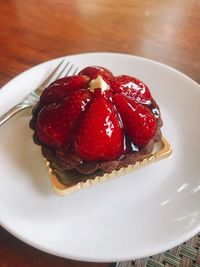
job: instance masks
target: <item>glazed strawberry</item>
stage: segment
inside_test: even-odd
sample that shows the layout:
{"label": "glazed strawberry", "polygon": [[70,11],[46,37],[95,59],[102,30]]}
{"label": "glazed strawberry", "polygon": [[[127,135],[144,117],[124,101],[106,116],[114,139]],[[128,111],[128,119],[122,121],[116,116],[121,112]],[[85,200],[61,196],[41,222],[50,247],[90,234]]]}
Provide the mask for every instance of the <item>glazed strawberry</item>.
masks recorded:
{"label": "glazed strawberry", "polygon": [[120,121],[112,103],[102,95],[100,95],[93,100],[85,113],[83,118],[80,123],[78,131],[75,136],[75,140],[74,144],[75,152],[85,161],[90,161],[111,160],[119,158],[123,151],[124,147],[124,138],[122,129]]}
{"label": "glazed strawberry", "polygon": [[152,113],[151,112],[147,107],[140,104],[135,101],[130,99],[126,96],[122,94],[116,94],[113,98],[114,103],[122,119],[122,121],[125,133],[130,139],[133,143],[135,145],[139,147],[140,148],[147,144],[155,135],[157,128],[156,120]]}
{"label": "glazed strawberry", "polygon": [[63,146],[68,146],[70,143],[72,135],[74,128],[78,122],[80,116],[85,109],[86,105],[90,100],[90,96],[88,91],[84,89],[76,91],[69,96],[69,98],[65,99],[59,104],[54,103],[46,106],[39,112],[37,123],[36,133],[40,140],[45,144],[49,146],[57,148]]}
{"label": "glazed strawberry", "polygon": [[112,72],[111,72],[107,69],[102,67],[96,66],[90,66],[85,68],[78,74],[81,75],[85,75],[89,77],[91,79],[95,79],[99,76],[100,76],[105,79],[106,79],[106,81],[113,76]]}
{"label": "glazed strawberry", "polygon": [[152,97],[150,93],[149,89],[144,83],[137,79],[137,78],[126,75],[120,75],[122,76],[117,76],[112,78],[109,80],[110,84],[111,87],[114,93],[124,93],[124,94],[132,99],[133,99],[142,104],[149,105],[151,104],[151,101]]}
{"label": "glazed strawberry", "polygon": [[45,105],[52,103],[58,103],[68,96],[73,92],[79,89],[82,89],[87,88],[88,84],[90,80],[87,76],[83,75],[77,75],[75,76],[70,76],[59,79],[49,85],[43,92],[40,98],[40,108]]}

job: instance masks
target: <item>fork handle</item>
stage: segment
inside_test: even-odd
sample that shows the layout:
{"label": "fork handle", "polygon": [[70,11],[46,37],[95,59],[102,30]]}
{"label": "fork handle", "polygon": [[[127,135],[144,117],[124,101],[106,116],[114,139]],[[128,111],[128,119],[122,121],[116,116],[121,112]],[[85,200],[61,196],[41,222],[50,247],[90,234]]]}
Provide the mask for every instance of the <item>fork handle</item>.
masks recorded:
{"label": "fork handle", "polygon": [[32,105],[28,104],[19,104],[15,106],[6,112],[6,113],[1,116],[0,117],[0,127],[3,124],[17,113],[20,111],[30,107],[32,107]]}

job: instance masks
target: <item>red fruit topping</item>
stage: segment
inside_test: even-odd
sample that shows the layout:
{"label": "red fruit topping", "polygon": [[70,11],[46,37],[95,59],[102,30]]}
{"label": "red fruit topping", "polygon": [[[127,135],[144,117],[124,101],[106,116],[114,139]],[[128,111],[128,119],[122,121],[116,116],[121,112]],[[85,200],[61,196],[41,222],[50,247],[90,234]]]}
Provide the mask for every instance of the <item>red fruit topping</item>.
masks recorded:
{"label": "red fruit topping", "polygon": [[120,75],[122,76],[117,76],[110,79],[110,85],[114,93],[123,93],[127,96],[133,99],[142,104],[150,105],[152,96],[151,95],[149,89],[144,83],[137,79],[133,77],[125,75]]}
{"label": "red fruit topping", "polygon": [[124,137],[120,122],[120,121],[112,103],[107,99],[103,96],[99,96],[93,100],[84,115],[83,119],[81,120],[77,134],[75,136],[75,140],[74,144],[75,152],[85,161],[90,161],[111,160],[119,158],[123,151],[124,147]]}
{"label": "red fruit topping", "polygon": [[113,98],[114,103],[122,119],[123,124],[125,132],[133,143],[135,145],[139,147],[140,148],[147,144],[154,136],[157,128],[157,126],[155,118],[151,112],[147,107],[140,104],[135,101],[130,99],[124,95],[116,94]]}
{"label": "red fruit topping", "polygon": [[82,89],[87,88],[90,79],[86,76],[82,75],[77,75],[75,76],[70,76],[59,79],[49,85],[43,92],[40,98],[40,108],[45,105],[47,105],[51,103],[58,103],[63,100],[66,96],[68,96],[73,92],[79,89]]}
{"label": "red fruit topping", "polygon": [[44,107],[39,113],[38,117],[37,126],[36,132],[41,141],[45,144],[49,146],[59,148],[57,147],[65,146],[69,145],[71,140],[73,130],[78,122],[80,116],[85,109],[86,105],[90,100],[89,92],[84,89],[77,91],[70,95],[68,99],[64,99],[59,105],[54,103]]}
{"label": "red fruit topping", "polygon": [[[84,162],[106,161],[119,159],[123,155],[137,152],[151,141],[154,137],[158,127],[156,120],[159,116],[159,112],[157,104],[153,99],[147,86],[142,82],[134,77],[123,75],[115,77],[110,71],[104,68],[96,66],[91,66],[84,69],[77,75],[63,78],[56,81],[45,89],[40,98],[39,104],[33,113],[32,128],[36,131],[36,135],[41,142],[46,145],[55,149],[57,154],[59,149],[64,149],[63,151],[73,152],[76,156]],[[155,110],[158,110],[157,116]]]}
{"label": "red fruit topping", "polygon": [[105,79],[107,80],[108,79],[113,76],[112,72],[111,72],[107,69],[102,67],[96,66],[90,66],[85,68],[78,74],[81,75],[85,75],[89,77],[91,79],[95,79],[99,76],[101,76]]}

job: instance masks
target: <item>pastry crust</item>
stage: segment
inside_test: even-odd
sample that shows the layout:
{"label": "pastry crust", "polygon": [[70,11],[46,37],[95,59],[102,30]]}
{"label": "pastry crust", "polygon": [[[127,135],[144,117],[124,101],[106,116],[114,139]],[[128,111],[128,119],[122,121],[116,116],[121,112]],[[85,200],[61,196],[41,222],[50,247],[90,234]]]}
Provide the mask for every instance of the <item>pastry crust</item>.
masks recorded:
{"label": "pastry crust", "polygon": [[78,191],[82,189],[108,181],[118,176],[120,176],[129,173],[138,169],[139,168],[143,167],[160,160],[167,158],[172,154],[172,150],[171,146],[165,137],[161,137],[163,138],[157,143],[155,143],[153,152],[149,155],[145,155],[138,160],[135,164],[131,164],[126,167],[123,167],[118,170],[115,170],[110,173],[104,173],[102,176],[98,175],[94,178],[89,178],[84,182],[78,182],[74,183],[70,182],[66,184],[61,183],[55,174],[54,170],[50,167],[50,162],[45,158],[46,167],[47,167],[53,188],[58,195],[65,195]]}

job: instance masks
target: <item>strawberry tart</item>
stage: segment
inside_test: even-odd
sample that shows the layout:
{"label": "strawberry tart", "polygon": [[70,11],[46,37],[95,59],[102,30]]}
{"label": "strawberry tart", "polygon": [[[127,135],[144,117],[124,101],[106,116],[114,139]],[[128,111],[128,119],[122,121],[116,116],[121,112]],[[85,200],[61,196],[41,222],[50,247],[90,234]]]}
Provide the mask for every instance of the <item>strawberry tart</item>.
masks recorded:
{"label": "strawberry tart", "polygon": [[95,179],[95,177],[104,175],[136,163],[143,160],[151,155],[155,145],[162,140],[161,127],[163,123],[161,118],[159,106],[152,96],[148,87],[136,77],[126,75],[114,76],[110,70],[97,66],[89,66],[80,71],[77,75],[65,77],[57,80],[48,86],[43,92],[37,105],[34,109],[30,125],[34,132],[33,137],[35,143],[41,146],[43,156],[48,161],[53,173],[57,178],[60,183],[67,186],[85,182],[89,179]]}

